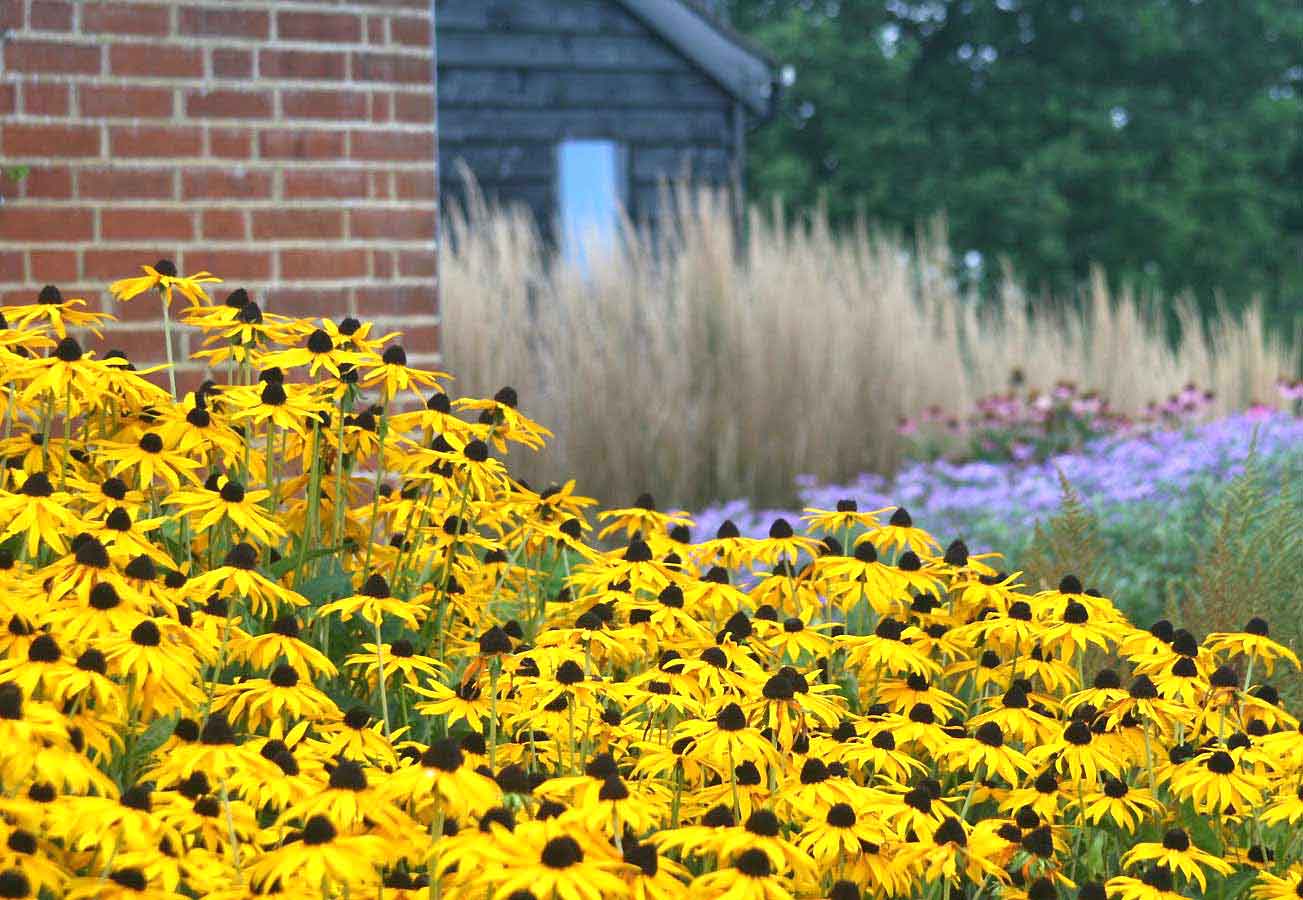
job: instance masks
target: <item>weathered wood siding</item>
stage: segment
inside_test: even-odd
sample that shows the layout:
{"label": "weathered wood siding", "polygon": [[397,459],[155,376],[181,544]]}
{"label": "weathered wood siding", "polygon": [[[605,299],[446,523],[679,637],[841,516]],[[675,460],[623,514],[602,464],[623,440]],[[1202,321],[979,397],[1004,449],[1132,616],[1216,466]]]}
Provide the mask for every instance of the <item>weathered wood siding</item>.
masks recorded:
{"label": "weathered wood siding", "polygon": [[463,193],[457,162],[466,163],[489,198],[529,204],[546,230],[555,217],[556,147],[564,139],[612,139],[626,145],[630,214],[639,219],[656,216],[659,179],[689,175],[696,181],[727,185],[734,177],[734,99],[613,0],[436,0],[441,182],[445,197],[454,200]]}

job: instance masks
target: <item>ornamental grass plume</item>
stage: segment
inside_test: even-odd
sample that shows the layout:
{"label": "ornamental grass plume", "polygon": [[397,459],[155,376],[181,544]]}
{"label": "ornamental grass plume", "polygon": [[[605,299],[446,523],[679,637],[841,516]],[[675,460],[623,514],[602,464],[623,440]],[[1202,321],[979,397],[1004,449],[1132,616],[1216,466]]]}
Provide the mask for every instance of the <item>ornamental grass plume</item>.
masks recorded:
{"label": "ornamental grass plume", "polygon": [[[179,318],[207,333],[206,352],[229,377],[171,397],[125,365],[94,366],[95,352],[54,340],[63,319],[13,306],[0,348],[5,437],[0,459],[0,509],[11,513],[0,549],[0,898],[493,898],[507,900],[1070,897],[1295,896],[1300,879],[1303,731],[1274,682],[1300,665],[1263,616],[1201,638],[1165,620],[1141,630],[1095,585],[1069,574],[1054,589],[1034,590],[998,556],[940,540],[903,507],[813,506],[748,538],[728,521],[694,543],[692,518],[630,488],[631,505],[594,514],[574,482],[538,488],[515,476],[502,458],[507,447],[535,451],[551,434],[521,410],[529,391],[503,387],[490,399],[450,397],[450,376],[409,367],[397,335],[372,336],[368,322],[250,318],[255,301],[239,289],[219,305],[174,285],[193,304]],[[424,395],[419,409],[397,408],[400,393]],[[232,330],[233,314],[264,325]]]}
{"label": "ornamental grass plume", "polygon": [[[1114,411],[1135,417],[1192,382],[1213,393],[1209,413],[1223,416],[1277,396],[1276,378],[1299,373],[1299,341],[1270,332],[1259,307],[1203,319],[1194,305],[1170,298],[1151,304],[1129,291],[1112,290],[1104,273],[1094,272],[1076,304],[1027,290],[1008,277],[995,298],[972,298],[958,279],[943,222],[920,230],[915,239],[860,226],[838,230],[820,213],[789,219],[781,208],[739,210],[723,193],[674,188],[664,199],[654,235],[629,224],[607,253],[590,252],[583,268],[556,260],[526,209],[494,209],[471,185],[465,205],[450,204],[440,264],[444,354],[461,379],[462,391],[487,396],[504,384],[529,385],[529,409],[558,433],[545,454],[517,459],[516,471],[539,484],[584,472],[586,490],[608,505],[625,502],[644,486],[691,508],[741,497],[764,506],[791,502],[800,475],[836,484],[864,472],[891,472],[901,461],[905,443],[895,431],[898,421],[932,407],[957,413],[1006,388],[1016,366],[1028,385],[1082,384],[1110,399]],[[1150,309],[1177,309],[1184,339],[1174,348]],[[639,428],[624,427],[636,413]]]}

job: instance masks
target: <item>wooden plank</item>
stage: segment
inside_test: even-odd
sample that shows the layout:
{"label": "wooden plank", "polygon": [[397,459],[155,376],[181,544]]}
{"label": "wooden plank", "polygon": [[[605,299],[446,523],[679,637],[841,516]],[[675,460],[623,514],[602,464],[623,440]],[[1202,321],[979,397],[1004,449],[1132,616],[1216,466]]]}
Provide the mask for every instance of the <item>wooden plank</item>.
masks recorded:
{"label": "wooden plank", "polygon": [[456,31],[440,27],[437,34],[438,61],[441,68],[474,67],[548,68],[631,71],[683,71],[689,68],[686,61],[665,44],[638,36],[618,35],[526,34]]}
{"label": "wooden plank", "polygon": [[564,109],[552,110],[484,108],[463,108],[454,115],[440,116],[440,140],[455,143],[465,141],[498,139],[508,143],[519,141],[557,141],[568,138],[607,138],[632,143],[643,141],[667,143],[718,143],[729,138],[729,121],[726,112],[713,110],[617,109]]}
{"label": "wooden plank", "polygon": [[551,181],[555,176],[555,146],[550,144],[529,144],[481,143],[461,144],[446,142],[441,144],[441,159],[447,167],[446,172],[454,172],[458,161],[464,161],[481,181]]}
{"label": "wooden plank", "polygon": [[530,32],[565,32],[579,34],[603,34],[649,35],[649,29],[612,0],[435,0],[437,27],[441,29],[484,30]]}
{"label": "wooden plank", "polygon": [[[540,224],[550,222],[554,214],[555,203],[554,188],[551,182],[489,182],[479,182],[480,190],[490,205],[513,206],[527,206]],[[452,209],[465,203],[465,183],[459,179],[447,178],[440,181],[441,195],[447,208]]]}
{"label": "wooden plank", "polygon": [[438,84],[441,114],[457,106],[478,106],[489,104],[496,106],[530,108],[592,107],[625,108],[643,106],[656,108],[725,109],[732,99],[708,77],[694,72],[619,72],[603,73],[551,70],[509,69],[474,69],[440,66]]}
{"label": "wooden plank", "polygon": [[655,184],[661,178],[677,179],[684,176],[715,182],[725,181],[731,176],[731,156],[727,149],[721,146],[701,145],[677,146],[659,146],[635,145],[631,148],[632,162],[631,167],[632,177],[635,182]]}

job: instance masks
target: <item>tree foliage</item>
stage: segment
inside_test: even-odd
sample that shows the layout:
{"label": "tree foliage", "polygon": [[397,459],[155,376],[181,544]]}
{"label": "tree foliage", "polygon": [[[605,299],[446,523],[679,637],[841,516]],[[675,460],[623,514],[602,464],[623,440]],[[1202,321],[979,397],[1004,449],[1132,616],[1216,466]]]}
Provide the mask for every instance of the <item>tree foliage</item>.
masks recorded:
{"label": "tree foliage", "polygon": [[1258,295],[1282,314],[1303,304],[1303,5],[1277,0],[846,0],[728,0],[733,22],[796,71],[796,82],[782,94],[777,119],[756,133],[751,150],[752,184],[760,194],[779,195],[799,206],[825,201],[836,217],[857,216],[907,229],[938,213],[946,214],[957,258],[983,262],[973,274],[992,279],[1006,256],[1033,288],[1068,296],[1096,265],[1143,291],[1192,292],[1210,305],[1218,295],[1237,301]]}

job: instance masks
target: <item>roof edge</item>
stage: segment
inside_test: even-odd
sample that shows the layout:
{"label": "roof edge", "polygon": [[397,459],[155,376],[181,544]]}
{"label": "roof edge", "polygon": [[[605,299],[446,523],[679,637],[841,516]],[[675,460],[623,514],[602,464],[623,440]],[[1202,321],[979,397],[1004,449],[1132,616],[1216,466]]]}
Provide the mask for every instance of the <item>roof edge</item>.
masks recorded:
{"label": "roof edge", "polygon": [[758,116],[767,117],[771,111],[775,90],[775,61],[732,29],[719,22],[703,10],[683,0],[618,0],[621,4],[665,41],[690,60]]}

